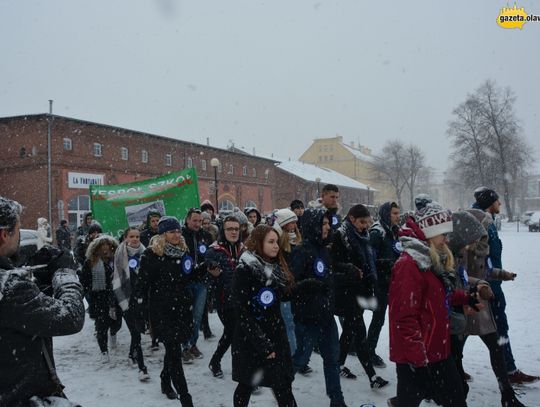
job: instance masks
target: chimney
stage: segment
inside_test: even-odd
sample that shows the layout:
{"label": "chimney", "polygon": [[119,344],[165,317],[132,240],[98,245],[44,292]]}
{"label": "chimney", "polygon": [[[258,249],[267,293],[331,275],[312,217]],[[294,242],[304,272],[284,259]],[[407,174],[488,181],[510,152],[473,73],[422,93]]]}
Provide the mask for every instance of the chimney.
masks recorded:
{"label": "chimney", "polygon": [[208,138],[207,136],[206,141],[207,146],[210,146],[209,137]]}

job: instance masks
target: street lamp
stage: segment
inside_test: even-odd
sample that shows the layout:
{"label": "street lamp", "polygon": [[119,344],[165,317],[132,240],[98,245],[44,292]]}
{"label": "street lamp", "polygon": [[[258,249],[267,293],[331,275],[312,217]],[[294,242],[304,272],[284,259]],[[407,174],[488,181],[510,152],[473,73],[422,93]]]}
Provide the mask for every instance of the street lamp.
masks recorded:
{"label": "street lamp", "polygon": [[321,178],[319,177],[318,176],[315,180],[317,184],[317,197],[315,198],[319,198],[320,194],[320,184]]}
{"label": "street lamp", "polygon": [[371,187],[367,186],[367,203],[369,207],[370,204],[370,188]]}
{"label": "street lamp", "polygon": [[219,160],[216,158],[212,158],[210,162],[210,164],[214,169],[214,177],[215,197],[215,205],[216,203],[215,211],[215,215],[216,217],[219,212],[218,199],[218,195],[217,174],[217,170],[220,164]]}

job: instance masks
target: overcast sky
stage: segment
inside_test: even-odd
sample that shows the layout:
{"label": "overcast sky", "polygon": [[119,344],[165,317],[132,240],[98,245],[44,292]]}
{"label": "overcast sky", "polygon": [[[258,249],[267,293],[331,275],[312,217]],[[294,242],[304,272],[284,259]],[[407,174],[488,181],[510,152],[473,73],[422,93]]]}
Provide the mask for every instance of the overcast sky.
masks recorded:
{"label": "overcast sky", "polygon": [[[48,112],[48,99],[55,99],[53,113],[203,143],[208,136],[212,145],[225,146],[231,138],[237,146],[296,160],[315,138],[342,135],[345,142],[359,142],[378,152],[386,140],[397,138],[420,145],[428,155],[428,164],[444,170],[450,145],[445,134],[452,110],[485,80],[491,77],[501,86],[511,86],[517,97],[516,112],[528,141],[540,153],[540,102],[539,57],[540,23],[527,23],[522,30],[505,30],[496,25],[496,16],[505,1],[391,1],[218,0],[214,1],[136,0],[0,0],[0,117]],[[529,14],[540,14],[540,2],[520,1]]]}

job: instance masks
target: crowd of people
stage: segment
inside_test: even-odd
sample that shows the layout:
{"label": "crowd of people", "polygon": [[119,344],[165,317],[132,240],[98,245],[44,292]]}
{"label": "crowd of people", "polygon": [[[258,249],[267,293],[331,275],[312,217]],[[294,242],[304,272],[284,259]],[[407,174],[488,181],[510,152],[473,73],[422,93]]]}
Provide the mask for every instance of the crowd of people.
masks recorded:
{"label": "crowd of people", "polygon": [[[380,355],[389,351],[377,347],[387,312],[390,344],[389,359],[396,364],[397,394],[388,400],[388,406],[413,407],[428,399],[442,406],[466,406],[470,377],[463,369],[463,350],[468,336],[478,335],[486,346],[501,395],[502,407],[522,407],[513,387],[540,380],[517,369],[511,350],[502,283],[517,277],[502,267],[502,245],[493,221],[501,205],[496,191],[483,187],[475,190],[472,208],[452,212],[423,194],[415,198],[416,212],[403,214],[395,201],[380,205],[375,221],[367,207],[359,203],[341,214],[338,186],[325,185],[319,198],[305,205],[298,199],[264,217],[256,208],[237,209],[225,216],[218,216],[209,200],[188,210],[184,220],[150,211],[143,227],[128,227],[119,239],[103,233],[99,221],[86,214],[73,243],[65,220],[56,231],[56,250],[46,218],[37,220],[41,244],[29,267],[16,269],[9,260],[18,250],[21,205],[0,196],[0,407],[36,405],[65,397],[54,367],[51,337],[80,331],[84,320],[83,295],[88,305],[87,314],[94,322],[98,353],[103,364],[109,363],[109,348],[113,348],[124,320],[131,337],[128,358],[137,369],[140,382],[150,381],[141,346],[141,335],[150,334],[154,350],[162,344],[165,350],[160,380],[162,394],[169,399],[178,399],[183,407],[194,406],[183,366],[205,357],[197,346],[201,330],[207,339],[213,336],[207,315],[215,310],[224,328],[213,354],[208,358],[209,369],[216,380],[223,378],[222,357],[231,348],[233,380],[238,383],[233,396],[234,407],[248,406],[251,396],[260,387],[270,387],[279,407],[297,407],[292,387],[295,375],[315,375],[309,364],[314,351],[322,356],[324,381],[331,407],[347,407],[340,381],[358,379],[347,356],[356,356],[374,392],[390,383],[376,371],[388,367]],[[369,327],[364,323],[365,312],[373,312]],[[72,249],[77,265],[67,253]]]}

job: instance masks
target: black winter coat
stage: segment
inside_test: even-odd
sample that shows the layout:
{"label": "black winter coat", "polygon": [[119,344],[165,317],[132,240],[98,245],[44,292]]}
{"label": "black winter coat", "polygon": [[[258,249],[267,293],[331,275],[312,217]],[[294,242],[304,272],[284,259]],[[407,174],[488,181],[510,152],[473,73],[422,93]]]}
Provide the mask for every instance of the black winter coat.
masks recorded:
{"label": "black winter coat", "polygon": [[195,266],[193,280],[195,282],[207,282],[207,267],[205,261],[206,254],[213,241],[211,234],[201,228],[199,231],[194,231],[185,226],[182,229],[182,233],[188,247],[189,254],[192,258]]}
{"label": "black winter coat", "polygon": [[206,263],[209,268],[220,267],[221,273],[218,277],[208,276],[209,282],[215,294],[215,302],[214,304],[217,309],[224,310],[234,308],[234,303],[232,297],[232,292],[233,278],[237,264],[243,249],[243,243],[238,243],[233,246],[228,243],[222,243],[214,242],[210,247],[206,255]]}
{"label": "black winter coat", "polygon": [[63,249],[71,250],[71,234],[70,230],[66,227],[59,227],[56,231],[56,240],[58,248]]}
{"label": "black winter coat", "polygon": [[[280,278],[270,279],[265,275],[263,263],[250,252],[244,252],[234,275],[233,294],[238,313],[238,317],[232,343],[232,372],[233,380],[244,384],[251,385],[255,382],[261,386],[276,388],[289,387],[294,378],[289,344],[283,320],[281,315],[280,304],[285,299],[285,287],[276,281],[283,278],[283,274],[279,266],[274,265],[274,271]],[[273,351],[277,356],[273,359],[266,359]]]}
{"label": "black winter coat", "polygon": [[36,284],[31,281],[26,270],[13,270],[9,260],[0,256],[0,407],[16,407],[24,405],[29,398],[35,395],[45,397],[57,393],[59,387],[52,380],[42,352],[43,342],[52,358],[52,337],[77,333],[82,329],[84,321],[84,310],[82,288],[73,271],[56,271],[53,280],[57,286],[53,296],[47,296],[40,291]]}
{"label": "black winter coat", "polygon": [[323,218],[328,213],[324,210],[310,208],[305,211],[303,216],[304,224],[304,233],[302,243],[294,248],[291,254],[291,270],[297,283],[292,298],[292,310],[295,322],[310,325],[325,325],[333,319],[335,305],[334,294],[334,279],[328,250],[326,246],[327,240],[322,239],[321,233]]}
{"label": "black winter coat", "polygon": [[89,294],[91,299],[89,306],[89,316],[93,319],[99,318],[103,320],[108,318],[110,308],[115,308],[119,318],[121,314],[121,310],[118,305],[117,301],[112,288],[112,282],[114,267],[112,260],[104,262],[106,286],[106,290],[98,291],[92,290],[92,266],[89,259],[87,259],[84,264],[80,276],[80,280],[85,292]]}
{"label": "black winter coat", "polygon": [[142,255],[138,281],[135,290],[135,297],[148,302],[149,318],[152,325],[153,332],[158,339],[163,342],[171,342],[184,343],[190,338],[193,332],[193,321],[191,308],[192,304],[192,296],[186,289],[187,284],[191,281],[191,273],[185,273],[181,258],[175,258],[167,256],[158,256],[151,248],[147,248]]}
{"label": "black winter coat", "polygon": [[[358,296],[368,297],[373,296],[375,280],[373,265],[373,259],[367,259],[365,253],[372,249],[365,247],[363,252],[359,250],[354,250],[352,246],[347,241],[348,237],[346,235],[345,228],[347,221],[334,233],[331,251],[331,255],[335,279],[336,315],[342,316],[355,315],[359,312],[359,307],[357,299]],[[361,245],[369,245],[368,238],[358,243]],[[360,278],[358,269],[362,270],[365,278]]]}

